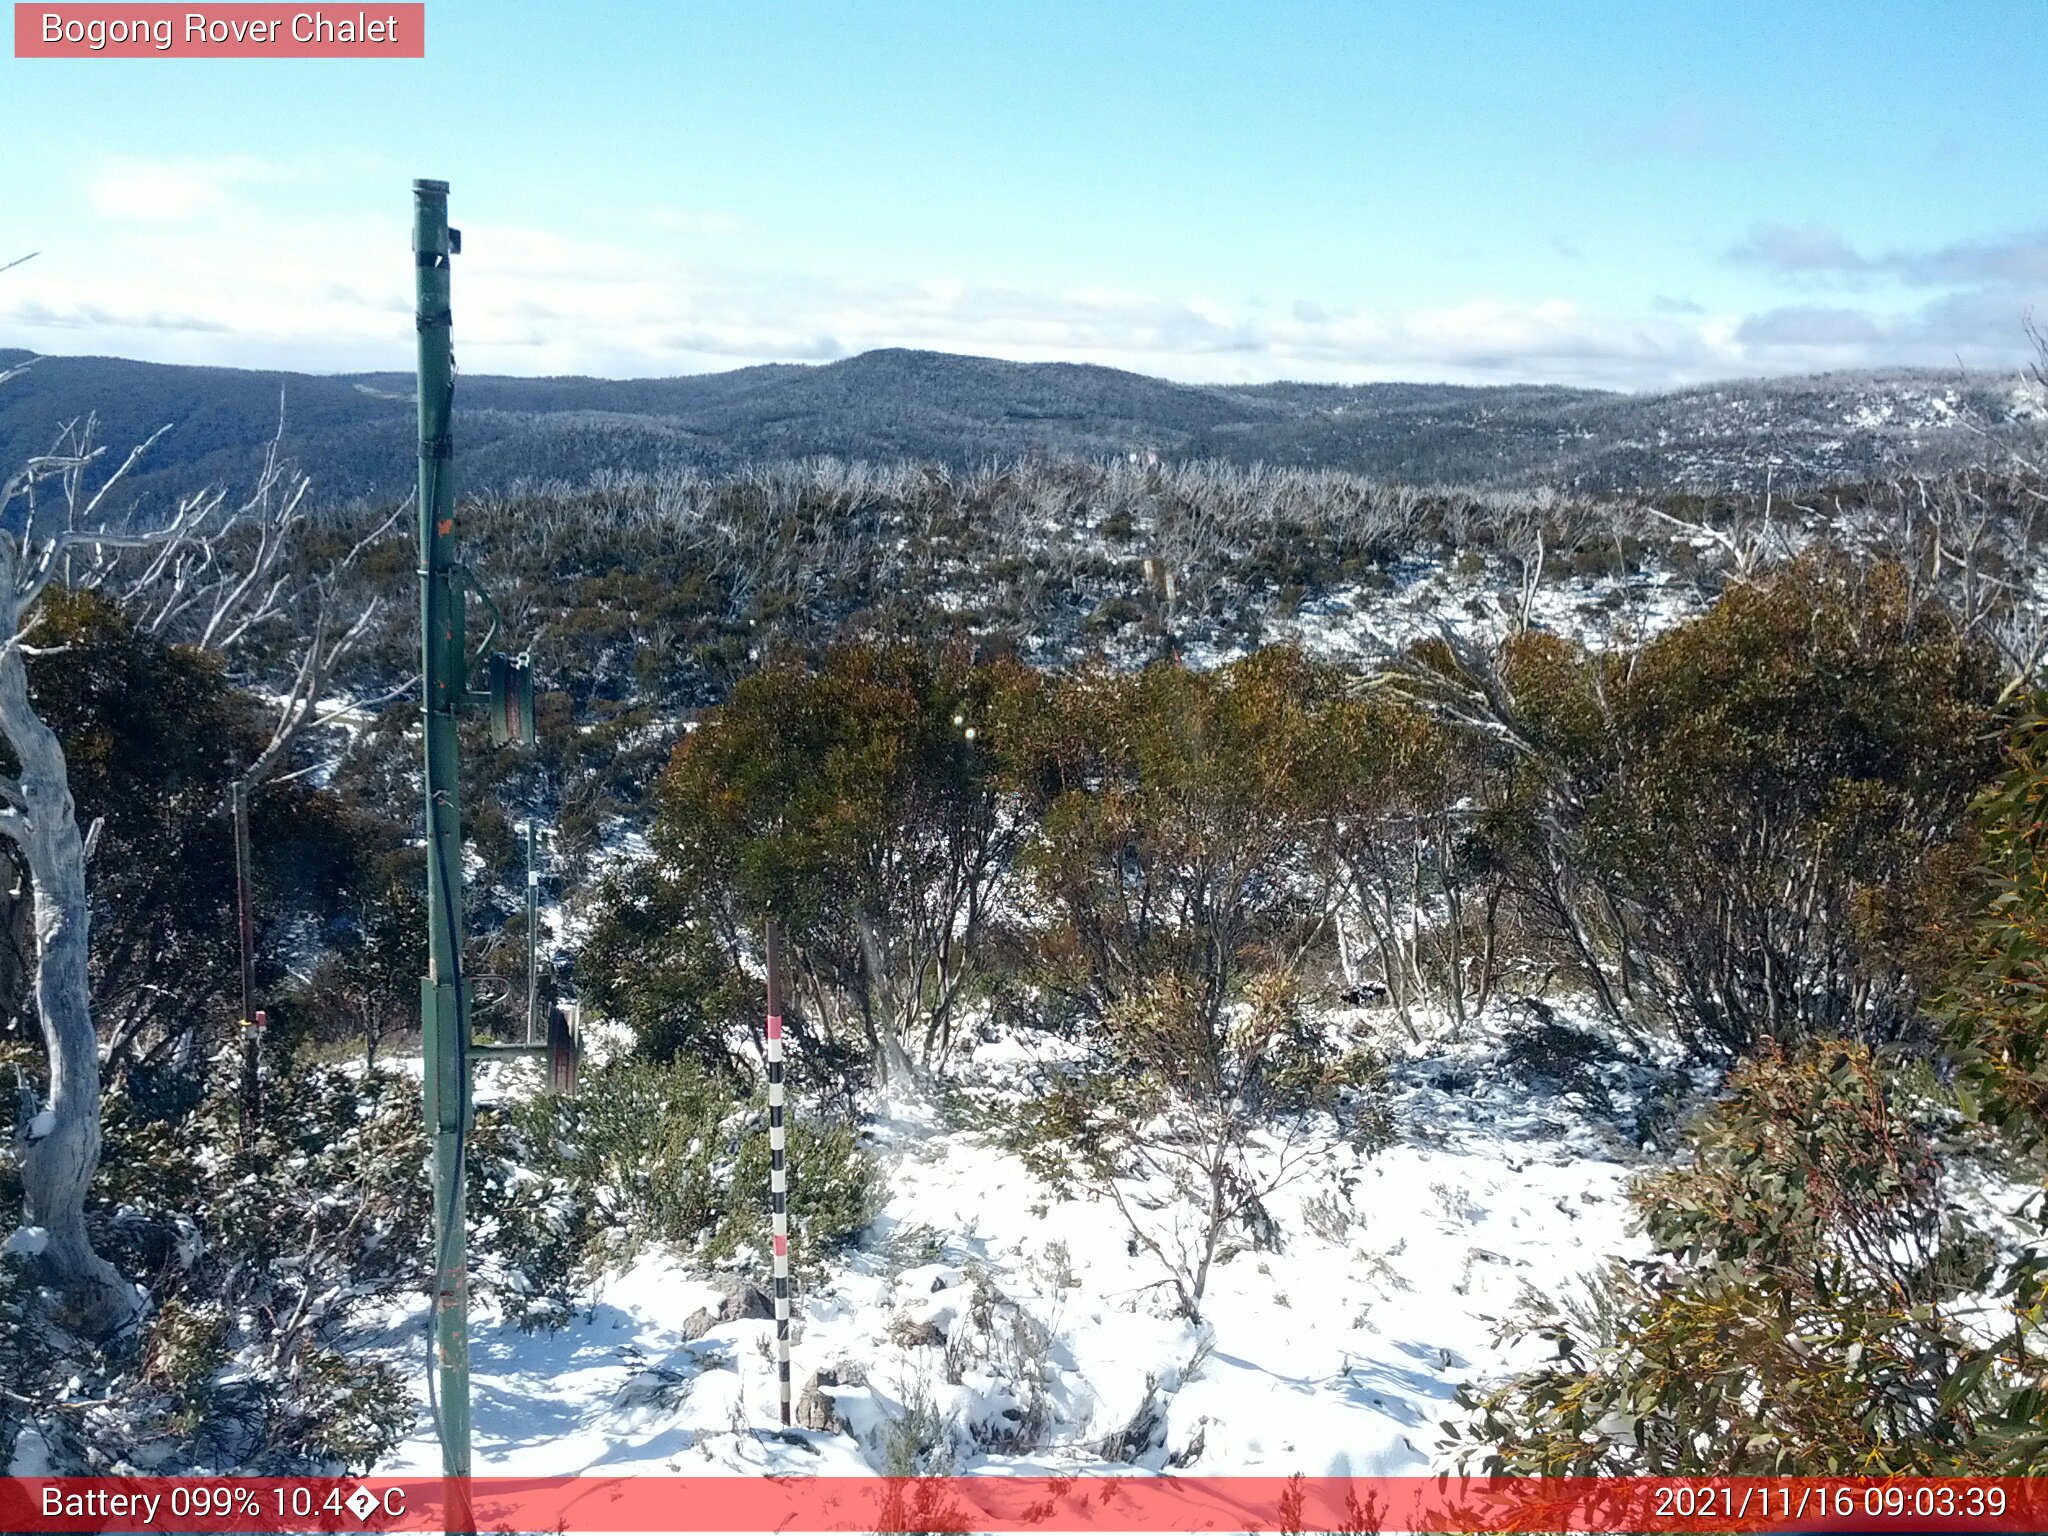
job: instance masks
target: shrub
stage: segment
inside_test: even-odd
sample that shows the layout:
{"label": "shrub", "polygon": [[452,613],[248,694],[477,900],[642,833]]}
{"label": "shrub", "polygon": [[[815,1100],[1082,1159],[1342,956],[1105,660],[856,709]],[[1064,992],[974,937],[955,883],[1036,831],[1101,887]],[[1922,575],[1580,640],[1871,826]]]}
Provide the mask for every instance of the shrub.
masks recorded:
{"label": "shrub", "polygon": [[1489,1472],[1546,1474],[1775,1474],[1949,1472],[1986,1466],[1979,1422],[2009,1390],[1983,1346],[1976,1301],[1996,1272],[1988,1243],[1943,1196],[1938,1134],[1953,1119],[1931,1095],[1932,1079],[1881,1061],[1861,1043],[1823,1040],[1792,1056],[1772,1049],[1731,1072],[1724,1097],[1693,1126],[1690,1164],[1645,1180],[1635,1193],[1658,1258],[1613,1266],[1582,1300],[1512,1326],[1532,1329],[1557,1350],[1554,1360],[1494,1388],[1460,1394],[1473,1419],[1447,1428]]}
{"label": "shrub", "polygon": [[[1233,1229],[1270,1242],[1274,1230],[1263,1199],[1302,1170],[1335,1127],[1343,1074],[1299,996],[1305,957],[1332,906],[1328,832],[1346,786],[1335,716],[1337,676],[1291,650],[1271,649],[1209,674],[1166,663],[1133,677],[1083,673],[1055,691],[1032,747],[1040,819],[1022,860],[1048,918],[1034,931],[1036,974],[1054,1015],[1072,1019],[1084,1055],[1048,1073],[1021,1105],[1005,1108],[1010,1141],[1036,1173],[1056,1185],[1078,1181],[1113,1203],[1138,1245],[1159,1260],[1182,1313],[1198,1318],[1218,1247]],[[1172,1188],[1166,1205],[1136,1190],[1148,1181]]]}
{"label": "shrub", "polygon": [[[683,1058],[660,1066],[630,1059],[588,1073],[577,1099],[537,1098],[508,1112],[518,1143],[531,1159],[529,1177],[566,1203],[554,1220],[568,1234],[556,1263],[579,1251],[586,1262],[616,1255],[616,1246],[655,1242],[700,1263],[734,1262],[767,1247],[768,1159],[765,1100],[738,1095],[731,1084]],[[853,1239],[873,1219],[879,1187],[873,1161],[851,1123],[791,1108],[787,1117],[793,1261],[816,1268],[823,1254]]]}
{"label": "shrub", "polygon": [[1486,856],[1502,870],[1522,929],[1547,960],[1588,987],[1618,1024],[1670,1026],[1700,1054],[1729,1060],[1758,1042],[1850,1035],[1875,1041],[1902,1040],[1922,1030],[1921,990],[1930,978],[1920,938],[1958,899],[1955,840],[1971,797],[1995,767],[1999,715],[1993,657],[1935,606],[1916,604],[1900,571],[1807,556],[1755,584],[1731,587],[1707,614],[1667,631],[1635,652],[1588,658],[1555,637],[1526,633],[1491,657],[1444,641],[1418,652],[1415,691],[1464,728],[1509,750],[1513,783],[1485,826]]}
{"label": "shrub", "polygon": [[[853,1124],[797,1114],[786,1129],[792,1262],[802,1269],[819,1270],[823,1256],[854,1241],[873,1220],[879,1208],[881,1191],[877,1171]],[[705,1250],[714,1260],[728,1260],[750,1246],[757,1253],[768,1252],[770,1229],[768,1202],[770,1151],[766,1131],[755,1130],[742,1139],[731,1177],[727,1206]],[[756,1100],[749,1115],[765,1122],[765,1100]]]}
{"label": "shrub", "polygon": [[1335,675],[1291,650],[1275,648],[1209,674],[1166,663],[1129,677],[1087,672],[1063,684],[1044,713],[1031,758],[1037,790],[1037,825],[1022,855],[1023,866],[1052,922],[1037,931],[1044,982],[1097,1018],[1166,988],[1199,1011],[1201,1029],[1215,1033],[1224,1009],[1242,999],[1245,977],[1260,970],[1290,971],[1327,907],[1314,875],[1330,786],[1322,702],[1334,691]]}
{"label": "shrub", "polygon": [[502,1105],[479,1106],[467,1150],[467,1199],[473,1295],[490,1302],[521,1329],[560,1327],[570,1319],[578,1297],[592,1280],[601,1237],[597,1213],[560,1169],[558,1104],[545,1094]]}
{"label": "shrub", "polygon": [[1092,1037],[1084,1060],[1055,1069],[1017,1106],[990,1106],[1011,1148],[1032,1172],[1058,1190],[1078,1185],[1108,1200],[1129,1230],[1132,1243],[1160,1262],[1181,1313],[1199,1321],[1213,1264],[1228,1234],[1242,1231],[1258,1246],[1275,1246],[1279,1233],[1264,1201],[1314,1166],[1347,1127],[1362,1152],[1384,1142],[1387,1122],[1378,1110],[1376,1067],[1357,1054],[1334,1060],[1325,1039],[1308,1024],[1289,978],[1270,972],[1250,980],[1246,1001],[1214,1016],[1184,978],[1168,977],[1112,1008]]}
{"label": "shrub", "polygon": [[1634,969],[1694,1037],[1729,1051],[1774,1035],[1789,1041],[1845,1032],[1874,1040],[1901,1039],[1916,1030],[1920,984],[1902,940],[1926,923],[1946,889],[1938,850],[1957,833],[1965,807],[1996,764],[1993,661],[1936,610],[1913,610],[1899,573],[1886,567],[1865,574],[1807,559],[1760,587],[1732,588],[1709,614],[1650,643],[1623,678],[1611,663],[1610,772],[1588,800],[1583,830],[1594,870],[1628,918],[1618,932],[1641,955]]}
{"label": "shrub", "polygon": [[[1958,957],[1937,1002],[1963,1105],[2002,1133],[2007,1143],[2036,1159],[2048,1139],[2048,1005],[2043,1002],[2048,962],[2048,711],[2038,697],[2006,746],[2006,770],[1974,806],[1978,857],[1976,890],[1983,903],[1972,921],[1953,924],[1942,937]],[[2001,1468],[2037,1472],[2048,1467],[2048,1397],[2038,1386],[2045,1359],[2040,1343],[2048,1323],[2048,1263],[2036,1245],[2023,1250],[2003,1275],[1999,1289],[2011,1312],[2002,1336],[1974,1362],[1981,1392],[1998,1395],[1979,1428],[1987,1454],[1997,1454]]]}
{"label": "shrub", "polygon": [[1938,1001],[1948,1025],[1948,1042],[1973,1105],[2022,1145],[2036,1149],[2048,1140],[2048,711],[2040,701],[2008,741],[2005,772],[1977,801],[1980,912],[1972,922],[1951,924],[1958,962]]}
{"label": "shrub", "polygon": [[[171,1119],[148,1113],[119,1085],[108,1097],[101,1175],[89,1215],[96,1244],[146,1287],[154,1305],[134,1334],[97,1349],[60,1331],[11,1286],[17,1266],[0,1261],[0,1339],[15,1330],[22,1384],[0,1403],[0,1434],[25,1421],[45,1436],[61,1468],[106,1472],[124,1463],[152,1470],[305,1473],[367,1467],[400,1439],[412,1423],[411,1399],[393,1365],[347,1353],[371,1311],[427,1287],[427,1192],[421,1172],[425,1148],[416,1083],[391,1076],[304,1068],[273,1080],[261,1123],[243,1128],[236,1065],[224,1059],[196,1101]],[[60,1397],[99,1403],[86,1413],[55,1408]]]}
{"label": "shrub", "polygon": [[272,1010],[272,1046],[290,1048],[309,1041],[332,1047],[361,1045],[366,1065],[374,1069],[380,1044],[419,1031],[419,978],[428,969],[423,869],[410,880],[391,880],[375,893],[363,893],[352,906],[347,927],[313,966],[310,974]]}
{"label": "shrub", "polygon": [[[156,1090],[173,1110],[189,1109],[203,1091],[194,1069],[239,1018],[233,846],[226,814],[230,785],[268,740],[270,725],[260,701],[229,683],[216,656],[160,642],[99,593],[52,591],[41,602],[30,674],[37,707],[63,743],[80,826],[101,825],[90,873],[92,1002],[108,1065],[116,1076],[138,1067],[137,1095]],[[395,822],[302,783],[272,785],[251,801],[259,987],[272,989],[283,977],[273,936],[313,930],[340,915],[398,839]],[[34,1037],[32,893],[11,841],[0,842],[0,976],[0,1037]]]}
{"label": "shrub", "polygon": [[765,915],[781,919],[793,958],[786,1014],[831,1043],[863,1050],[883,1076],[900,1077],[946,1053],[960,1009],[978,988],[986,929],[1021,830],[1006,782],[1006,743],[1038,688],[1034,675],[1013,663],[978,663],[958,648],[849,645],[830,650],[818,667],[771,665],[739,684],[713,724],[684,738],[661,780],[651,840],[656,857],[614,893],[588,953],[595,1001],[633,1020],[649,1042],[737,1040],[759,1015],[758,994],[745,979]]}

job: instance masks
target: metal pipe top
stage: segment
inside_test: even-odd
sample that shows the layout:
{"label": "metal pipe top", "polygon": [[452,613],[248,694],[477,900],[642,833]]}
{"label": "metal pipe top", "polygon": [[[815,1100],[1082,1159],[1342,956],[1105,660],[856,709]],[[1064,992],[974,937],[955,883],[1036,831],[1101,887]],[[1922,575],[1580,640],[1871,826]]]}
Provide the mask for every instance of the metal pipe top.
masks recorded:
{"label": "metal pipe top", "polygon": [[445,181],[426,179],[416,179],[412,185],[416,194],[436,194],[444,196],[449,192],[449,183]]}

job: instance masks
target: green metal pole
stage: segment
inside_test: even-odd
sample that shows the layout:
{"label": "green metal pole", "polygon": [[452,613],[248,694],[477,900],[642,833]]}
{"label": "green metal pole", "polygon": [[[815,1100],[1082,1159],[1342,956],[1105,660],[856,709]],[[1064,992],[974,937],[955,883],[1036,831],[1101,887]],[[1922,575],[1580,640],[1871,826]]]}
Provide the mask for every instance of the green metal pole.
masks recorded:
{"label": "green metal pole", "polygon": [[[453,382],[450,301],[450,239],[445,181],[414,182],[419,414],[418,504],[423,652],[424,776],[428,866],[429,971],[421,986],[427,1129],[431,1140],[435,1253],[434,1312],[437,1423],[446,1478],[468,1478],[471,1466],[464,1172],[464,1148],[471,1121],[466,988],[462,978],[462,891],[457,712],[465,701],[467,671],[463,579],[459,566],[450,424]],[[470,1529],[466,1499],[460,1487],[451,1490],[447,1529]]]}

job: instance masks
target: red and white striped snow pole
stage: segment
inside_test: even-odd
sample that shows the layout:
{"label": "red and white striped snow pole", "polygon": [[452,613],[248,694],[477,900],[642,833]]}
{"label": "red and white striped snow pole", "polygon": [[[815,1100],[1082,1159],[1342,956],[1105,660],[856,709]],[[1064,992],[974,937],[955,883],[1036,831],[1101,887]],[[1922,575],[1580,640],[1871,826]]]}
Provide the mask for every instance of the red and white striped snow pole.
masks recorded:
{"label": "red and white striped snow pole", "polygon": [[779,924],[772,917],[765,923],[768,1003],[767,1032],[771,1221],[776,1344],[781,1424],[786,1428],[792,1421],[789,1338],[790,1304],[787,1209],[786,1135],[784,1119],[784,1060],[782,979]]}

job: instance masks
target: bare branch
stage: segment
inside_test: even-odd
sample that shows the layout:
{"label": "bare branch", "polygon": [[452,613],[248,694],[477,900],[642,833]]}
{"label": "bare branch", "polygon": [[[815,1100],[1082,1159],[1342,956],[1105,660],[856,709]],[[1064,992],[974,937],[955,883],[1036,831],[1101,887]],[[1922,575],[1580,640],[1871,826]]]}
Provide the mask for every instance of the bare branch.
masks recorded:
{"label": "bare branch", "polygon": [[97,550],[144,548],[189,537],[190,529],[174,523],[162,529],[141,533],[118,533],[85,529],[68,529],[48,539],[28,578],[19,589],[18,602],[24,610],[35,602],[57,574],[63,555],[74,548],[91,547]]}
{"label": "bare branch", "polygon": [[352,568],[359,556],[381,539],[413,506],[416,492],[410,492],[376,528],[364,535],[334,567],[335,572]]}
{"label": "bare branch", "polygon": [[119,483],[150,448],[169,430],[171,424],[167,423],[133,448],[118,469],[104,481],[83,510],[83,518],[88,520],[96,513],[108,493]]}

